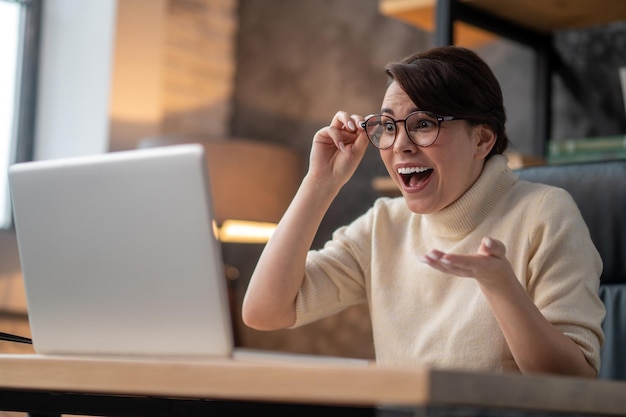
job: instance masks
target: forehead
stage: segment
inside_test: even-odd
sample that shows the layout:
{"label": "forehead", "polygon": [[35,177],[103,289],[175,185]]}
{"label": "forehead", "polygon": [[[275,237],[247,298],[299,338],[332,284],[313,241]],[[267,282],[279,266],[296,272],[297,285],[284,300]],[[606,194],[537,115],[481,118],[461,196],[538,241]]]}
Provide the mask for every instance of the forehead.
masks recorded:
{"label": "forehead", "polygon": [[393,113],[410,110],[411,111],[418,110],[416,106],[405,91],[400,86],[397,82],[393,81],[388,87],[384,96],[381,109]]}

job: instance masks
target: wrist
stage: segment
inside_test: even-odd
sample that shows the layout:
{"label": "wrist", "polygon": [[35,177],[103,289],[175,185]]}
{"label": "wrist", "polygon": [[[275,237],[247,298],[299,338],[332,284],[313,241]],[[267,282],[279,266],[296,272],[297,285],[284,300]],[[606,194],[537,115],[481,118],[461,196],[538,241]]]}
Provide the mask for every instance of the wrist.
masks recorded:
{"label": "wrist", "polygon": [[338,182],[332,178],[322,178],[318,177],[308,172],[303,179],[301,184],[301,188],[308,190],[318,198],[328,197],[332,200],[339,192],[343,184]]}
{"label": "wrist", "polygon": [[490,275],[476,278],[483,292],[487,291],[491,293],[499,293],[510,294],[518,290],[523,290],[523,287],[512,270],[504,271],[498,274]]}

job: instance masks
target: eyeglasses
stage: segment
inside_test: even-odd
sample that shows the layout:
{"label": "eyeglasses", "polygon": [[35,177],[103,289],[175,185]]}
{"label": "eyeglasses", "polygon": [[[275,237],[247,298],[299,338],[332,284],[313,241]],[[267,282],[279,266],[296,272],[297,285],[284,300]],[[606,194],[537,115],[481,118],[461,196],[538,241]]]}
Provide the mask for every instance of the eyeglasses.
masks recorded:
{"label": "eyeglasses", "polygon": [[408,136],[412,142],[421,147],[427,147],[432,145],[438,138],[441,123],[448,121],[463,119],[455,116],[440,116],[428,111],[416,111],[411,113],[404,119],[396,120],[388,116],[379,114],[371,116],[360,122],[360,126],[364,129],[369,140],[376,148],[383,149],[390,148],[394,143],[397,136],[397,123],[403,122]]}

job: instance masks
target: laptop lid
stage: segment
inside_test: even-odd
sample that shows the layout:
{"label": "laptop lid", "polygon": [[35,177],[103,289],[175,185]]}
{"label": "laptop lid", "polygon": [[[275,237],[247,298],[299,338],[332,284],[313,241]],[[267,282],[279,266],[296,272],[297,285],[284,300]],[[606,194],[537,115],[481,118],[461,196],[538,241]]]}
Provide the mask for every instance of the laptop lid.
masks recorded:
{"label": "laptop lid", "polygon": [[233,351],[232,331],[220,247],[213,232],[211,197],[202,145],[193,144],[112,153],[74,158],[16,164],[9,169],[9,181],[13,201],[16,231],[27,300],[30,325],[35,352],[45,354],[176,355],[229,356]]}

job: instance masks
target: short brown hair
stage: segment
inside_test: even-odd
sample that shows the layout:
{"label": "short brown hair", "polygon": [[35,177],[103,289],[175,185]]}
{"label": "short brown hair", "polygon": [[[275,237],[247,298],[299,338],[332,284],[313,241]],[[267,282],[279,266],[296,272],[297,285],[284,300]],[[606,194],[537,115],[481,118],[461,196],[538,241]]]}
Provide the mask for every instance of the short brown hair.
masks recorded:
{"label": "short brown hair", "polygon": [[409,56],[401,61],[387,65],[385,72],[390,78],[389,82],[396,81],[420,110],[430,111],[443,116],[451,115],[465,119],[472,125],[486,124],[496,133],[496,141],[487,158],[495,154],[502,154],[508,146],[509,140],[505,131],[506,117],[500,85],[488,65],[474,52],[465,48],[453,46],[435,48]]}

